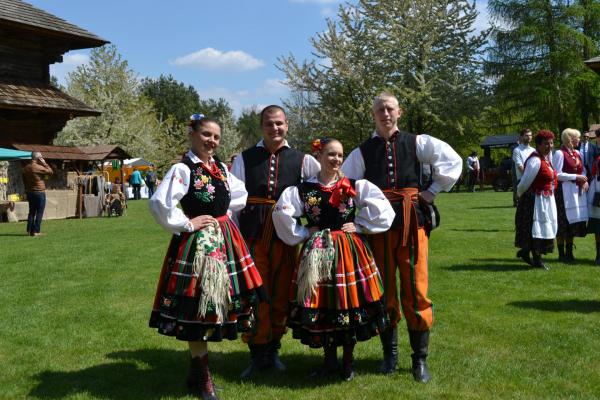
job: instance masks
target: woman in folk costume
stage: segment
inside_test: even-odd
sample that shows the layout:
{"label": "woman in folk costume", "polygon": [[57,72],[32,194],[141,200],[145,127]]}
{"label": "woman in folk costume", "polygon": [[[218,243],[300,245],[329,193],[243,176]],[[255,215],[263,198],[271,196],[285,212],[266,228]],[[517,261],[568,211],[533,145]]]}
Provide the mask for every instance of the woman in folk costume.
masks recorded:
{"label": "woman in folk costume", "polygon": [[214,156],[221,138],[221,128],[217,121],[195,113],[191,118],[190,128],[191,148],[180,162],[171,167],[150,201],[150,210],[159,224],[174,234],[168,249],[160,276],[150,321],[150,327],[157,328],[159,333],[188,341],[191,354],[191,366],[187,380],[188,387],[203,399],[217,399],[208,366],[208,354],[207,341],[220,341],[224,339],[236,340],[238,332],[246,332],[252,328],[253,310],[259,300],[263,299],[262,281],[237,226],[230,219],[228,210],[236,211],[244,207],[247,196],[243,183],[229,173],[226,166]]}
{"label": "woman in folk costume", "polygon": [[[596,249],[595,265],[600,265],[600,155],[593,162],[591,174],[591,180],[588,193],[588,212],[589,216],[588,227],[588,233],[592,233],[595,235]],[[591,133],[595,137],[597,145],[600,145],[600,130]]]}
{"label": "woman in folk costume", "polygon": [[[317,159],[322,167],[318,175],[298,185],[286,189],[277,203],[273,216],[274,225],[280,238],[291,246],[304,241],[299,263],[292,276],[292,288],[290,292],[291,308],[288,324],[292,329],[294,338],[311,347],[323,347],[325,354],[324,366],[313,376],[324,377],[338,372],[336,347],[343,346],[343,366],[341,373],[344,380],[353,379],[353,350],[356,342],[367,340],[385,328],[387,320],[382,302],[383,285],[372,255],[361,233],[385,232],[391,225],[396,214],[380,189],[366,180],[353,181],[341,176],[339,171],[343,158],[343,148],[339,141],[332,139],[317,139],[313,144],[313,150],[318,152]],[[298,218],[304,216],[308,221],[308,228],[298,224]]]}
{"label": "woman in folk costume", "polygon": [[558,174],[559,185],[556,192],[556,199],[558,219],[558,230],[556,239],[559,253],[559,261],[570,263],[575,261],[573,254],[573,237],[585,237],[587,230],[586,224],[588,219],[587,198],[588,184],[584,164],[579,153],[576,148],[579,144],[581,134],[577,129],[566,128],[561,135],[562,147],[554,153],[553,165]]}
{"label": "woman in folk costume", "polygon": [[[552,253],[554,245],[554,240],[557,230],[557,207],[555,201],[554,194],[557,183],[557,174],[551,163],[551,153],[553,146],[554,133],[547,130],[541,130],[535,137],[536,150],[526,159],[523,175],[517,187],[517,194],[519,198],[518,205],[515,217],[516,227],[515,246],[522,249],[516,254],[527,263],[536,267],[548,269],[541,259],[541,254]],[[529,257],[532,252],[533,260]]]}

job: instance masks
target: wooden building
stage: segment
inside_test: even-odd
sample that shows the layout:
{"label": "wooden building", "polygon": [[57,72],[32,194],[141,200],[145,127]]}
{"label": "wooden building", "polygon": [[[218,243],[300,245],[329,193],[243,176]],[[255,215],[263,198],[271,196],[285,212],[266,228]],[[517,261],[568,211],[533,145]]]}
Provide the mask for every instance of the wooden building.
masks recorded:
{"label": "wooden building", "polygon": [[593,70],[598,74],[600,74],[600,56],[597,56],[584,62],[587,66]]}
{"label": "wooden building", "polygon": [[0,0],[0,147],[11,147],[14,143],[29,144],[51,144],[59,131],[64,127],[67,121],[75,117],[96,116],[101,113],[82,102],[64,93],[50,85],[49,65],[62,61],[63,56],[67,51],[101,46],[109,42],[90,32],[20,0]]}

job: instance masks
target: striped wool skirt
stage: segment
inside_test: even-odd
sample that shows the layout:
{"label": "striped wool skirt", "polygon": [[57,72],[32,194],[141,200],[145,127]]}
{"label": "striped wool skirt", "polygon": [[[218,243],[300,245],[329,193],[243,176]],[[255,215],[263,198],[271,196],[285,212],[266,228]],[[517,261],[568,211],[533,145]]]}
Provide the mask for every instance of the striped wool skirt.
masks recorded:
{"label": "striped wool skirt", "polygon": [[[202,307],[201,302],[203,294],[215,290],[215,285],[209,286],[194,264],[198,247],[198,241],[205,239],[206,232],[202,230],[191,233],[183,233],[172,237],[161,271],[149,324],[153,328],[157,328],[159,333],[187,341],[220,341],[224,339],[235,340],[240,332],[248,332],[254,329],[254,313],[259,302],[266,298],[261,278],[244,240],[235,224],[227,216],[217,218],[222,239],[216,247],[211,250],[211,255],[218,254],[222,260],[221,264],[226,271],[220,271],[224,284],[224,289],[227,302],[222,309],[209,302]],[[217,242],[211,238],[211,243]],[[209,275],[210,270],[204,274]]]}
{"label": "striped wool skirt", "polygon": [[[373,257],[362,236],[356,233],[348,233],[327,230],[317,232],[306,242],[302,250],[300,262],[293,272],[290,294],[290,317],[287,323],[293,332],[293,338],[299,340],[304,344],[314,348],[330,345],[338,346],[367,340],[379,334],[389,323],[383,304],[383,285]],[[318,257],[315,263],[307,262],[314,250],[322,249],[325,239],[320,233],[327,232],[331,244],[329,256]],[[315,274],[316,269],[322,270]],[[307,284],[311,279],[313,284]]]}

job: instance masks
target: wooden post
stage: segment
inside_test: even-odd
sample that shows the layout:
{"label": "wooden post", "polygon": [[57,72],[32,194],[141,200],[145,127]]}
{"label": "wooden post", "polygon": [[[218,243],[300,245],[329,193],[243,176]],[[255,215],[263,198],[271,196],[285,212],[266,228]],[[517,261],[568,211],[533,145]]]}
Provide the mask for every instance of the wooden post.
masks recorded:
{"label": "wooden post", "polygon": [[79,211],[79,219],[82,219],[83,205],[83,194],[82,183],[78,178],[78,183]]}

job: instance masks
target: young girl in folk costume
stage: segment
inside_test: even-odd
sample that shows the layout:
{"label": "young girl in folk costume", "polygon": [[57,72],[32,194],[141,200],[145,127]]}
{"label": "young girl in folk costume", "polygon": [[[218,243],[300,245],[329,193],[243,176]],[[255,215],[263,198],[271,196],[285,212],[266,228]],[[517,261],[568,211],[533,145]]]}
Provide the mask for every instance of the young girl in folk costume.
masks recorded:
{"label": "young girl in folk costume", "polygon": [[247,195],[244,184],[227,171],[227,167],[214,156],[221,138],[221,128],[217,121],[195,113],[191,118],[190,128],[191,148],[180,162],[171,167],[150,201],[150,209],[158,223],[174,234],[168,249],[160,276],[149,326],[157,329],[159,333],[188,341],[191,354],[191,366],[187,380],[188,387],[204,399],[217,399],[208,366],[208,356],[207,341],[220,341],[224,339],[236,340],[238,332],[245,332],[252,328],[253,310],[257,302],[263,298],[262,281],[250,255],[247,247],[235,224],[229,219],[228,210],[237,211],[245,206]]}
{"label": "young girl in folk costume", "polygon": [[[515,219],[516,225],[515,246],[521,248],[516,256],[521,258],[527,263],[536,267],[548,269],[541,259],[541,254],[552,253],[554,245],[554,240],[557,230],[557,207],[555,202],[554,193],[557,183],[557,174],[551,163],[551,153],[553,146],[554,135],[551,131],[543,130],[535,136],[536,149],[525,162],[523,175],[517,187],[517,194],[519,198]],[[531,261],[530,251],[534,257]]]}
{"label": "young girl in folk costume", "polygon": [[[311,347],[323,347],[325,354],[324,366],[314,376],[327,376],[338,371],[336,348],[343,345],[343,363],[342,376],[346,381],[353,378],[353,350],[356,342],[367,340],[385,328],[387,320],[382,302],[382,283],[372,255],[360,233],[385,232],[391,225],[396,214],[379,188],[365,180],[354,181],[341,176],[340,169],[343,157],[343,148],[339,141],[332,139],[318,139],[312,144],[321,165],[321,173],[297,186],[287,188],[278,201],[273,216],[274,225],[280,238],[291,246],[304,241],[299,264],[294,271],[290,295],[291,309],[288,325],[293,329],[293,337]],[[304,216],[308,221],[308,228],[298,224],[298,218]]]}
{"label": "young girl in folk costume", "polygon": [[[600,265],[600,156],[598,156],[593,163],[591,174],[591,180],[588,193],[588,199],[587,197],[589,218],[588,225],[588,233],[595,233],[596,251],[595,265]],[[600,145],[600,130],[592,133],[595,137],[597,145]]]}
{"label": "young girl in folk costume", "polygon": [[573,237],[585,237],[587,230],[586,225],[588,220],[587,199],[588,184],[584,164],[579,153],[576,149],[579,144],[581,133],[575,129],[567,128],[561,133],[562,147],[554,153],[553,164],[558,174],[559,185],[556,192],[556,200],[558,220],[557,245],[559,253],[559,261],[570,263],[575,261],[573,254]]}

